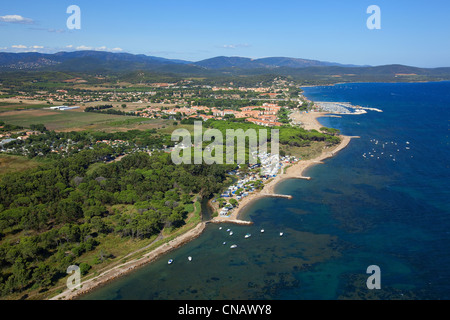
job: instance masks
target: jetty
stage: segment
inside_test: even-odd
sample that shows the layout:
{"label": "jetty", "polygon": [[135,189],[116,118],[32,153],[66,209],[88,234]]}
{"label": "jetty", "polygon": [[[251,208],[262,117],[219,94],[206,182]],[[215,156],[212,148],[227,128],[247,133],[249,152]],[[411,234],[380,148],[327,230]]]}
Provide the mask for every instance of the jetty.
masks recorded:
{"label": "jetty", "polygon": [[213,219],[207,222],[208,223],[225,223],[223,222],[230,223],[240,225],[253,225],[253,223],[252,221],[248,221],[236,219],[227,219],[226,217],[222,217],[219,219]]}
{"label": "jetty", "polygon": [[291,199],[294,197],[291,195],[275,194],[266,194],[266,196],[270,197],[279,198]]}

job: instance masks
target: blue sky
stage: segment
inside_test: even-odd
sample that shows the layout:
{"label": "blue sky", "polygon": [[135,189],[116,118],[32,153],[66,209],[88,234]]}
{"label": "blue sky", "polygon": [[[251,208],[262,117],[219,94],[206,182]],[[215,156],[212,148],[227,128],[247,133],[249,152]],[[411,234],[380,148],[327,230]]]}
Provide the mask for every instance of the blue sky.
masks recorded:
{"label": "blue sky", "polygon": [[[397,63],[422,67],[450,66],[450,0],[421,1],[391,0],[320,0],[312,1],[296,0],[292,1],[236,0],[221,1],[185,0],[131,0],[125,1],[107,0],[14,0],[2,0],[0,4],[0,51],[14,52],[25,51],[52,52],[88,49],[151,55],[169,58],[196,61],[221,55],[256,58],[280,56],[321,60],[352,64],[377,65]],[[68,5],[77,4],[81,10],[81,30],[69,30],[66,25]],[[381,30],[369,30],[365,25],[370,15],[365,12],[373,3],[381,8]]]}

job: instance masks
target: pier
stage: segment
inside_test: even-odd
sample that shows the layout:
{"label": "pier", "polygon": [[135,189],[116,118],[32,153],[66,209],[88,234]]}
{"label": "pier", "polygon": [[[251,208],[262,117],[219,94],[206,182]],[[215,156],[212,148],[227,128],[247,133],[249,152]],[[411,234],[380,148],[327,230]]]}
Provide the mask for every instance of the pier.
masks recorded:
{"label": "pier", "polygon": [[229,219],[225,217],[221,217],[221,218],[216,217],[216,218],[209,221],[206,223],[230,223],[240,225],[252,225],[253,223],[252,221],[248,221],[236,219]]}
{"label": "pier", "polygon": [[278,198],[292,199],[293,197],[292,195],[288,195],[276,194],[266,194],[266,196]]}

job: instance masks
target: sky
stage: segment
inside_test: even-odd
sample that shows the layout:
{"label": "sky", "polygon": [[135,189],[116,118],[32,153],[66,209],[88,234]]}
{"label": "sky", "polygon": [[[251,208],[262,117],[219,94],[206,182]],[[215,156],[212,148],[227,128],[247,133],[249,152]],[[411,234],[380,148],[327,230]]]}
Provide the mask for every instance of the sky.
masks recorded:
{"label": "sky", "polygon": [[[348,64],[369,65],[400,64],[422,67],[450,67],[450,0],[425,0],[317,0],[313,1],[261,0],[223,0],[129,0],[125,1],[111,0],[1,0],[0,5],[0,52],[26,52],[33,51],[47,53],[81,50],[96,50],[151,55],[165,58],[198,61],[218,56],[238,56],[252,58],[275,57],[288,57],[318,60]],[[67,8],[71,5],[77,5],[81,11],[81,30],[67,28],[68,15]],[[369,29],[366,22],[373,14],[366,11],[371,4],[380,7],[380,29]]]}

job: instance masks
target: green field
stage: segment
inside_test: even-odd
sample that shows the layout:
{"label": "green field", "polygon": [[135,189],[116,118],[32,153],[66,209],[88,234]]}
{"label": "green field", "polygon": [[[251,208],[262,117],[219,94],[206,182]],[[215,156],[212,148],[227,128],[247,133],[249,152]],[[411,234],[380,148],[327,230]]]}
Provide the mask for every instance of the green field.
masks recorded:
{"label": "green field", "polygon": [[98,130],[111,130],[116,131],[134,129],[148,129],[161,127],[166,122],[162,120],[151,120],[138,117],[114,115],[103,114],[99,113],[86,113],[78,111],[57,111],[45,109],[35,110],[11,111],[1,113],[1,120],[9,124],[21,126],[27,128],[32,124],[44,124],[48,130],[63,131]]}
{"label": "green field", "polygon": [[24,157],[0,154],[0,178],[5,175],[15,172],[20,172],[32,168],[39,166],[39,162],[35,160],[31,160]]}
{"label": "green field", "polygon": [[4,112],[18,110],[42,109],[50,106],[47,104],[30,104],[14,103],[4,102],[0,102],[0,112]]}

